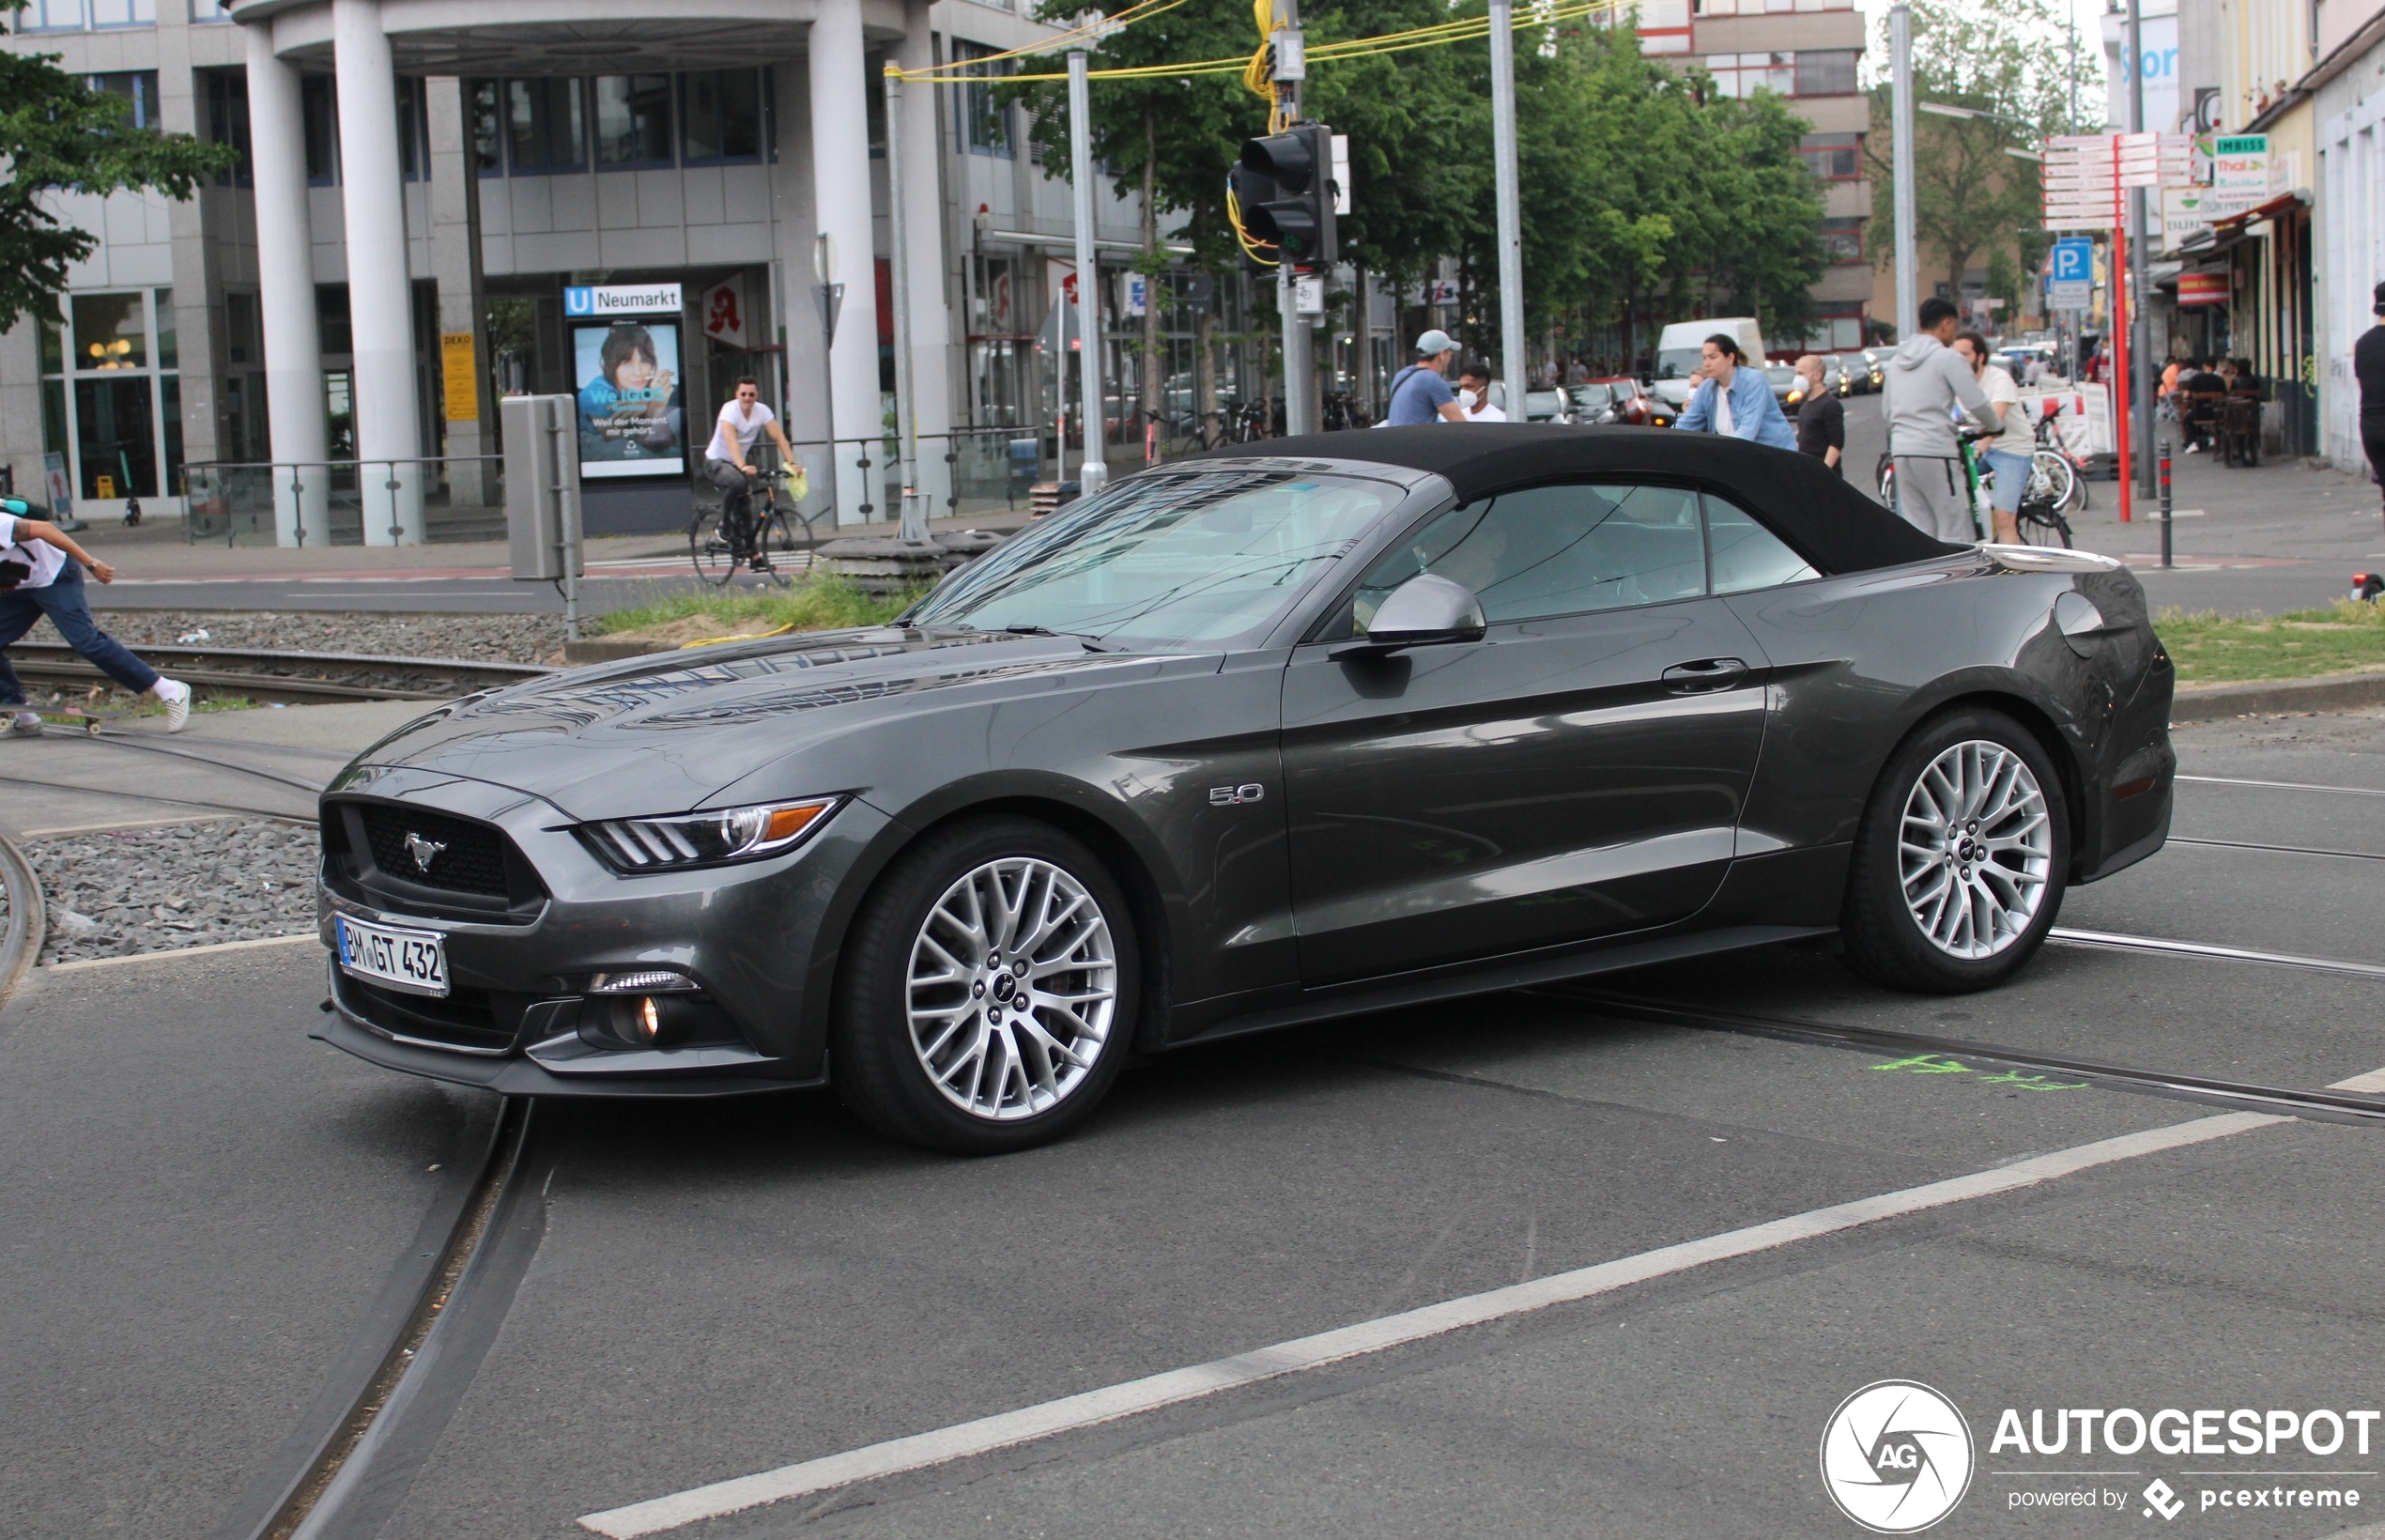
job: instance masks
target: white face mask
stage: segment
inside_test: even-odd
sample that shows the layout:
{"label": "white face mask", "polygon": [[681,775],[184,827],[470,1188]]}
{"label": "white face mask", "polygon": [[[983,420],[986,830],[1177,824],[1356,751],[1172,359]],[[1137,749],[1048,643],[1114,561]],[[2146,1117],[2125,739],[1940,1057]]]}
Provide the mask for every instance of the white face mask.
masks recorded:
{"label": "white face mask", "polygon": [[1460,402],[1465,408],[1470,411],[1478,406],[1480,399],[1480,393],[1471,389],[1461,389],[1459,395]]}

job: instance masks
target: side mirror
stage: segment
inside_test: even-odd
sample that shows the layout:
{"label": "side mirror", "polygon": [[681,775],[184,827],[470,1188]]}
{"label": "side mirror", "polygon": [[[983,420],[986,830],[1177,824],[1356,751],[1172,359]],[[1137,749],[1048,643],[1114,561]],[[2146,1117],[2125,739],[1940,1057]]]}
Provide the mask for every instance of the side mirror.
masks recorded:
{"label": "side mirror", "polygon": [[1364,641],[1369,651],[1414,646],[1479,640],[1485,634],[1485,617],[1476,595],[1462,584],[1436,575],[1424,574],[1408,579],[1387,596],[1367,625]]}

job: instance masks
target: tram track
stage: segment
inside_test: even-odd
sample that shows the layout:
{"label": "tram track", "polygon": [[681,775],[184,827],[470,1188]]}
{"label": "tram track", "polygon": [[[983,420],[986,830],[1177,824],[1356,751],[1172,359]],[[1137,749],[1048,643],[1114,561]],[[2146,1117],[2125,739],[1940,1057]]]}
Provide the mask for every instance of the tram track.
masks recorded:
{"label": "tram track", "polygon": [[1683,1007],[1608,990],[1559,984],[1531,993],[1634,1020],[1860,1051],[1943,1055],[2013,1069],[2062,1074],[2116,1089],[2205,1104],[2311,1120],[2385,1128],[2385,1097],[2337,1088],[2303,1089],[2204,1077],[2076,1058],[1979,1040],[1784,1017]]}
{"label": "tram track", "polygon": [[[329,701],[444,701],[494,685],[524,682],[561,671],[548,666],[484,660],[281,650],[144,644],[140,654],[210,697],[239,696],[266,702],[318,703]],[[29,680],[77,686],[109,685],[109,678],[62,642],[17,641],[7,652],[20,675]]]}

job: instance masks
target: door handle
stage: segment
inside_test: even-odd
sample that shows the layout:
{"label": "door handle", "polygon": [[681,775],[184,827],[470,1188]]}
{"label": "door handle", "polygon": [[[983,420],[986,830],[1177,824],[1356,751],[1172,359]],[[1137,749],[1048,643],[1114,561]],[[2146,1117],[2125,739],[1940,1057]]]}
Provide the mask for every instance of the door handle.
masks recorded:
{"label": "door handle", "polygon": [[1662,682],[1674,693],[1692,693],[1715,691],[1731,688],[1742,681],[1749,671],[1746,662],[1736,657],[1702,659],[1675,665],[1663,670]]}

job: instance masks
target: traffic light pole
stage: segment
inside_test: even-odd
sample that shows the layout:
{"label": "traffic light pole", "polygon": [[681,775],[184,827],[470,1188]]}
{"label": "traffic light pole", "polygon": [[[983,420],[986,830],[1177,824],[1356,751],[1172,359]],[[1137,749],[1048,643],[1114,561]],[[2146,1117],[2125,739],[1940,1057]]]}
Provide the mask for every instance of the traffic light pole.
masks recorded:
{"label": "traffic light pole", "polygon": [[1490,69],[1493,120],[1498,270],[1500,297],[1500,374],[1505,385],[1506,409],[1510,422],[1525,422],[1526,351],[1516,91],[1513,49],[1512,0],[1489,0]]}
{"label": "traffic light pole", "polygon": [[[1315,380],[1314,334],[1308,318],[1298,313],[1297,274],[1287,256],[1277,269],[1277,300],[1280,314],[1285,371],[1284,392],[1285,432],[1290,436],[1318,431]],[[1287,125],[1301,121],[1301,80],[1305,62],[1287,65],[1287,56],[1300,57],[1299,51],[1278,47],[1274,83],[1282,116]],[[1274,0],[1282,27],[1297,33],[1300,24],[1297,0]]]}
{"label": "traffic light pole", "polygon": [[[1080,495],[1090,496],[1105,485],[1108,470],[1103,455],[1106,432],[1101,360],[1102,352],[1099,279],[1095,240],[1094,172],[1090,141],[1088,67],[1087,53],[1082,41],[1069,52],[1068,62],[1076,290],[1079,317],[1079,369],[1082,391],[1080,423],[1083,454],[1079,474]],[[1065,469],[1065,442],[1059,449]]]}
{"label": "traffic light pole", "polygon": [[1898,4],[1889,12],[1892,62],[1892,173],[1894,224],[1894,270],[1897,338],[1900,344],[1913,336],[1917,329],[1918,283],[1917,263],[1917,199],[1916,175],[1915,114],[1912,77],[1912,20],[1909,7]]}

